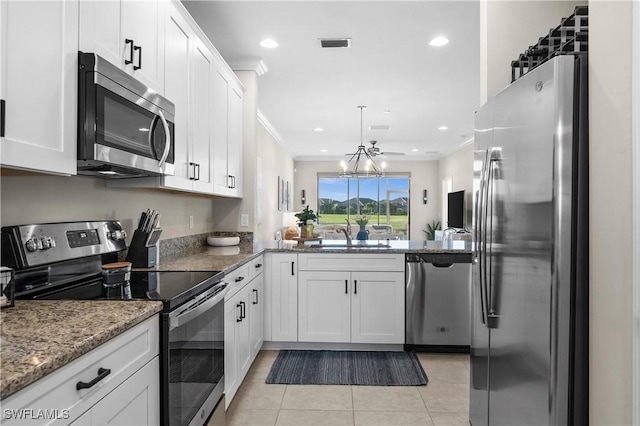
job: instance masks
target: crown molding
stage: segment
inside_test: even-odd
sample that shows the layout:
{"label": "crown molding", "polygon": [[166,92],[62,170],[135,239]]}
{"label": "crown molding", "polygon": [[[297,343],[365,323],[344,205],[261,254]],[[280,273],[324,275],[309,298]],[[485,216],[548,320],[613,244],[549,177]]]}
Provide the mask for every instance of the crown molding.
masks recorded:
{"label": "crown molding", "polygon": [[283,140],[279,134],[275,129],[266,116],[259,110],[257,112],[257,120],[268,132],[276,141],[280,145],[285,149]]}
{"label": "crown molding", "polygon": [[252,71],[256,72],[258,76],[264,75],[268,70],[268,68],[262,58],[232,58],[227,61],[232,70],[237,71]]}

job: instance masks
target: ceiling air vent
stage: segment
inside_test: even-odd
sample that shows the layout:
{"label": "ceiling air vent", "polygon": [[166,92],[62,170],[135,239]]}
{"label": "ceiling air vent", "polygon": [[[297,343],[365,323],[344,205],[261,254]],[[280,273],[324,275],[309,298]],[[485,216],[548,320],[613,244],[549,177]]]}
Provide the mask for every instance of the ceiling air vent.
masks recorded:
{"label": "ceiling air vent", "polygon": [[336,38],[334,39],[320,39],[320,42],[321,48],[349,48],[351,39],[349,38]]}
{"label": "ceiling air vent", "polygon": [[369,130],[388,130],[390,129],[390,125],[371,125],[370,127],[369,125]]}

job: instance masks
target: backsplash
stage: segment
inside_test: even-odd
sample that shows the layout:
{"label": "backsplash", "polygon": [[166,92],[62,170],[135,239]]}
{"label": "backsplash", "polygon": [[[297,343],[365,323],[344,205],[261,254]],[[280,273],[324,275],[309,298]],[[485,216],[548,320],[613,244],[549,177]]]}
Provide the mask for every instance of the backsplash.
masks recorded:
{"label": "backsplash", "polygon": [[161,264],[165,261],[172,259],[176,257],[196,254],[202,251],[207,246],[207,236],[236,236],[240,237],[240,245],[253,245],[253,232],[209,232],[204,233],[179,237],[159,241],[159,255]]}

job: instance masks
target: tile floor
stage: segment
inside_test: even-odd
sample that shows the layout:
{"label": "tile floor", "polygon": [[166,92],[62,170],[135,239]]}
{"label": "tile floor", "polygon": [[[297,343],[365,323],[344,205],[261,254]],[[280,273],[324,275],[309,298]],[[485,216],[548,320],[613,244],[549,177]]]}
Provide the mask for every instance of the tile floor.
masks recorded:
{"label": "tile floor", "polygon": [[226,425],[444,425],[468,426],[469,358],[467,354],[417,354],[429,379],[427,386],[398,387],[310,385],[275,385],[265,384],[265,380],[279,351],[261,351],[226,413]]}

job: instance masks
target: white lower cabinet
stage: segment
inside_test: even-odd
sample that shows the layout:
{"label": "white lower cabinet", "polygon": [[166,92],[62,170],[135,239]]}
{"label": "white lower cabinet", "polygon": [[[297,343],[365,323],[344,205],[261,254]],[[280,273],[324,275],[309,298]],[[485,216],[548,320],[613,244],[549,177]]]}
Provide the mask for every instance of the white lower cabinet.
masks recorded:
{"label": "white lower cabinet", "polygon": [[[225,402],[228,407],[262,346],[263,340],[263,301],[262,297],[263,283],[263,276],[261,266],[255,269],[255,264],[242,267],[225,277],[225,281],[237,285],[229,294],[225,300],[225,389]],[[250,269],[251,265],[254,269]]]}
{"label": "white lower cabinet", "polygon": [[118,424],[137,425],[159,424],[160,409],[159,358],[159,320],[157,315],[146,320],[68,364],[58,369],[16,393],[2,400],[3,416],[7,413],[32,412],[47,412],[52,419],[45,416],[34,418],[13,418],[9,421],[12,425],[37,424],[114,425]]}
{"label": "white lower cabinet", "polygon": [[159,358],[156,357],[110,393],[73,423],[73,425],[153,425],[159,423],[159,383],[157,379],[159,374]]}
{"label": "white lower cabinet", "polygon": [[404,344],[404,274],[399,272],[366,272],[300,271],[298,279],[299,298],[298,313],[299,321],[298,340],[302,342],[369,343]]}
{"label": "white lower cabinet", "polygon": [[298,255],[294,253],[267,253],[265,259],[268,283],[265,287],[265,297],[269,311],[266,315],[265,340],[277,342],[298,342]]}
{"label": "white lower cabinet", "polygon": [[298,341],[303,342],[388,344],[404,344],[405,334],[404,255],[392,253],[386,254],[313,254],[305,253],[299,255],[298,290]]}

